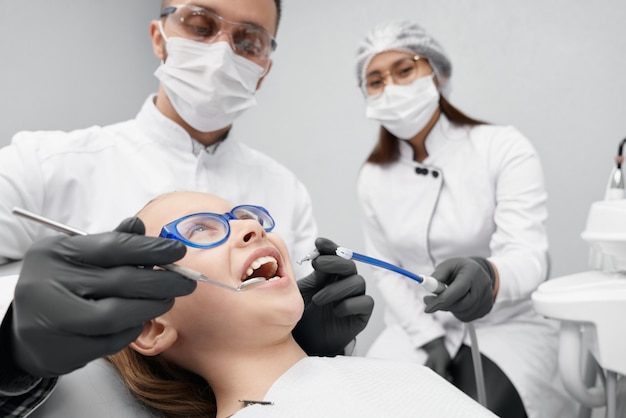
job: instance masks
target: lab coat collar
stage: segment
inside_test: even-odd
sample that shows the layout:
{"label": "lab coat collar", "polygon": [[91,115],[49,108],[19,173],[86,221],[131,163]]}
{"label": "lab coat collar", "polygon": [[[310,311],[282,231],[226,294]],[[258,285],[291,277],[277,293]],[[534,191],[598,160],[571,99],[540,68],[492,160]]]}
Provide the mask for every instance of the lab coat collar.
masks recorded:
{"label": "lab coat collar", "polygon": [[224,140],[221,140],[207,147],[191,137],[181,126],[165,116],[158,109],[155,104],[156,93],[149,96],[143,105],[136,118],[139,128],[146,133],[146,135],[155,141],[169,147],[192,153],[197,156],[201,151],[205,151],[210,154],[214,154]]}
{"label": "lab coat collar", "polygon": [[[463,132],[464,128],[455,125],[451,123],[445,114],[441,113],[439,118],[429,134],[426,138],[425,146],[429,156],[423,161],[423,164],[430,164],[446,146],[450,140],[464,138]],[[400,159],[404,161],[409,161],[414,162],[414,155],[413,148],[409,142],[404,140],[400,140]]]}

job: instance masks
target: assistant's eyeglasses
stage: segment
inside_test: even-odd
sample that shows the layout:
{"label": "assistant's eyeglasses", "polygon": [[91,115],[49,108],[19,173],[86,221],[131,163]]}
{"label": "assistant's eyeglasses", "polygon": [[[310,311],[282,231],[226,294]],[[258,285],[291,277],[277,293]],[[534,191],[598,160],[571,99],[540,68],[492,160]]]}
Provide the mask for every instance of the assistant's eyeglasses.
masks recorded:
{"label": "assistant's eyeglasses", "polygon": [[159,236],[160,237],[178,240],[191,247],[205,249],[213,248],[222,244],[228,239],[231,230],[229,220],[253,220],[258,222],[266,232],[270,232],[275,226],[275,222],[267,210],[261,206],[247,205],[241,205],[234,208],[229,213],[219,214],[207,212],[186,215],[163,226]]}
{"label": "assistant's eyeglasses", "polygon": [[365,80],[361,84],[364,94],[369,97],[374,97],[382,94],[390,76],[394,84],[399,85],[405,85],[410,83],[418,78],[429,75],[427,61],[424,57],[417,56],[407,57],[394,63],[388,71],[383,72],[375,71],[366,75]]}
{"label": "assistant's eyeglasses", "polygon": [[252,61],[257,62],[263,65],[267,62],[272,51],[276,50],[277,44],[273,37],[265,29],[253,24],[247,23],[233,22],[225,19],[208,9],[194,5],[172,5],[161,10],[160,17],[165,18],[165,22],[176,35],[199,42],[214,43],[220,34],[227,33],[230,39],[234,52]]}

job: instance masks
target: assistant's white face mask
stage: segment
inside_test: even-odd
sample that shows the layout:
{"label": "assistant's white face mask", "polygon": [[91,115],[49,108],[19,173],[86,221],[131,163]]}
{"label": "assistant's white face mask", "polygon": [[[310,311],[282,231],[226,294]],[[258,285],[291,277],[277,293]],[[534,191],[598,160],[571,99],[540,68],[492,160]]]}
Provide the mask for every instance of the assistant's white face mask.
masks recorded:
{"label": "assistant's white face mask", "polygon": [[435,84],[433,75],[419,78],[407,85],[387,85],[381,95],[374,98],[366,98],[366,117],[377,121],[396,137],[405,140],[411,139],[427,125],[436,111],[439,105],[440,94]]}
{"label": "assistant's white face mask", "polygon": [[227,42],[219,42],[208,44],[177,37],[165,38],[166,42],[167,58],[155,72],[174,108],[184,121],[199,132],[212,132],[228,126],[242,113],[256,103],[254,96],[259,81],[265,72],[264,68],[236,54]]}

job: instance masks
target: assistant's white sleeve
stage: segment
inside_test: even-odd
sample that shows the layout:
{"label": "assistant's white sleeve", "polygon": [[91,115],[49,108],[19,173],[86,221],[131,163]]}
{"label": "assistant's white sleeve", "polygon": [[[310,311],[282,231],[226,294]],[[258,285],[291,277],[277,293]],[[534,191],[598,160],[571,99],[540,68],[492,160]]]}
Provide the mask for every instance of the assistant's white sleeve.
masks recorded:
{"label": "assistant's white sleeve", "polygon": [[494,218],[496,229],[490,241],[491,255],[488,259],[497,267],[500,279],[497,301],[525,299],[546,279],[548,267],[548,242],[545,224],[547,217],[546,201],[547,197],[540,160],[531,143],[516,129],[510,127],[505,129],[502,135],[492,141],[490,156],[490,169],[494,171],[493,175],[496,179],[496,206]]}
{"label": "assistant's white sleeve", "polygon": [[[384,300],[386,309],[390,311],[404,330],[410,337],[412,345],[417,348],[432,340],[445,334],[443,327],[437,322],[433,316],[424,312],[423,293],[414,287],[419,285],[407,278],[386,270],[376,268],[372,269],[376,283]],[[401,264],[389,250],[389,245],[386,241],[383,232],[369,203],[370,199],[377,198],[369,194],[368,182],[359,175],[358,193],[364,216],[364,231],[366,252],[370,256],[397,265]]]}
{"label": "assistant's white sleeve", "polygon": [[0,246],[0,266],[12,260],[20,260],[33,241],[36,229],[25,221],[17,218],[12,212],[13,207],[17,206],[40,214],[43,201],[43,184],[41,172],[37,160],[37,150],[33,143],[26,138],[19,138],[27,136],[18,134],[14,138],[12,144],[0,149],[0,229],[1,233]]}

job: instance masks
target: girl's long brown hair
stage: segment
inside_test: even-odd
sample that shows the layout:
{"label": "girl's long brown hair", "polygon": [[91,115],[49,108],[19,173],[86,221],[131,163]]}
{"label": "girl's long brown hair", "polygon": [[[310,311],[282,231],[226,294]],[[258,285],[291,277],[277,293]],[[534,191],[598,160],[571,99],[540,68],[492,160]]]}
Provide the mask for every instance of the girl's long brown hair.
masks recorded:
{"label": "girl's long brown hair", "polygon": [[108,361],[114,365],[120,373],[125,385],[139,401],[166,417],[215,417],[217,408],[214,394],[204,379],[157,356],[151,357],[144,356],[127,347],[118,353],[107,357]]}
{"label": "girl's long brown hair", "polygon": [[[369,163],[380,165],[384,165],[398,160],[400,156],[399,139],[381,126],[380,128],[378,141],[374,148],[366,160]],[[443,95],[440,95],[439,103],[441,111],[453,124],[473,126],[485,124],[485,122],[474,119],[466,115],[447,101]]]}

